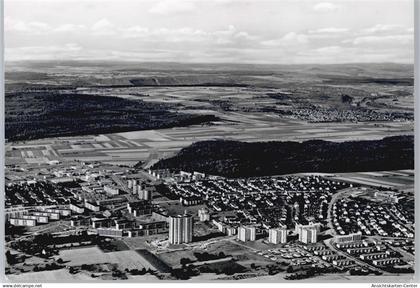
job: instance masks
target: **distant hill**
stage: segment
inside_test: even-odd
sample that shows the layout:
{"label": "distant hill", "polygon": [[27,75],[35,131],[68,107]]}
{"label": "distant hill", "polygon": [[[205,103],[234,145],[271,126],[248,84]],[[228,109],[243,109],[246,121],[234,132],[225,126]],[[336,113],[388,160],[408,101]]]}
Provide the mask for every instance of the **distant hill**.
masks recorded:
{"label": "distant hill", "polygon": [[414,136],[397,136],[395,137],[388,137],[381,140],[363,141],[352,141],[339,143],[319,140],[312,140],[301,143],[297,142],[266,142],[250,143],[234,141],[205,141],[195,143],[188,147],[183,149],[174,157],[162,160],[155,164],[151,169],[158,169],[167,168],[176,170],[197,171],[215,175],[230,177],[241,177],[264,176],[306,172],[323,172],[327,173],[342,172],[371,171],[407,169],[414,169]]}
{"label": "distant hill", "polygon": [[[61,86],[66,88],[79,87],[112,86],[244,86],[283,88],[286,83],[297,83],[301,84],[308,81],[330,85],[358,85],[362,84],[412,86],[414,77],[414,65],[404,64],[386,63],[318,65],[270,65],[266,64],[194,63],[149,62],[145,63],[135,62],[101,61],[18,61],[6,63],[6,89],[18,88],[23,85],[32,87]],[[109,75],[118,75],[118,77],[109,77]]]}

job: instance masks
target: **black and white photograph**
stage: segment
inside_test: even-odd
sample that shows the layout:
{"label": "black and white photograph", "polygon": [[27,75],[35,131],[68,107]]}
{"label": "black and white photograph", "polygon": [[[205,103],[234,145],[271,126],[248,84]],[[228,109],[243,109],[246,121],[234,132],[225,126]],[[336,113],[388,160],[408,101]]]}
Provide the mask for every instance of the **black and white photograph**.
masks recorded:
{"label": "black and white photograph", "polygon": [[415,130],[415,53],[415,0],[3,0],[4,80],[4,124],[2,201],[4,282],[12,283],[130,283],[134,282],[271,283],[361,282],[366,283],[415,283]]}

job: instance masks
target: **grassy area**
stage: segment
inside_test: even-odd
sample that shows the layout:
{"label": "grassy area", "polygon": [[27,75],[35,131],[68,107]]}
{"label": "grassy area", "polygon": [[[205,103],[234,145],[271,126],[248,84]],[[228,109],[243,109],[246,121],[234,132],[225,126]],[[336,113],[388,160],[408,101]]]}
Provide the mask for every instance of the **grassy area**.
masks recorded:
{"label": "grassy area", "polygon": [[194,259],[194,252],[191,250],[182,250],[180,251],[175,251],[164,253],[159,254],[158,257],[163,261],[169,265],[173,267],[174,266],[176,266],[180,265],[180,260],[183,258],[187,258]]}

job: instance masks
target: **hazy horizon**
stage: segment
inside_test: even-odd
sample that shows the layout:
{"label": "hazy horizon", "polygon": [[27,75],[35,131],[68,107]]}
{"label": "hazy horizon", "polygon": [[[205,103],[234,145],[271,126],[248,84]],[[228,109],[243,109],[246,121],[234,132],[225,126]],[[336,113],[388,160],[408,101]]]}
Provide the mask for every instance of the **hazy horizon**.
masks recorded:
{"label": "hazy horizon", "polygon": [[385,61],[381,62],[357,62],[323,63],[295,63],[291,64],[279,63],[259,63],[237,62],[197,62],[166,61],[164,60],[160,61],[134,60],[122,59],[118,60],[100,59],[88,60],[90,59],[44,59],[40,60],[32,59],[28,59],[26,60],[6,60],[4,64],[21,63],[36,63],[59,62],[69,62],[94,63],[113,64],[111,63],[120,64],[150,64],[154,63],[159,64],[167,64],[190,65],[210,65],[214,66],[221,65],[226,65],[263,66],[323,66],[346,65],[394,65],[411,66],[415,65],[414,61],[410,63]]}

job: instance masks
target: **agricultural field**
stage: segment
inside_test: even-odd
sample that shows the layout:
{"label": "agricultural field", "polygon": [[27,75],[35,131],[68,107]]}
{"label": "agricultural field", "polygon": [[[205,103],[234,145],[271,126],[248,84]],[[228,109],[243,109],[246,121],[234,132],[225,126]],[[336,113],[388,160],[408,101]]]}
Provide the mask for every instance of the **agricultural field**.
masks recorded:
{"label": "agricultural field", "polygon": [[237,123],[219,124],[208,126],[194,126],[165,129],[128,132],[113,134],[88,135],[84,136],[49,138],[52,140],[34,140],[22,142],[14,142],[6,143],[6,164],[10,165],[47,163],[54,160],[69,161],[75,160],[84,161],[99,161],[115,164],[134,165],[140,161],[152,164],[160,159],[167,158],[174,155],[182,149],[196,142],[218,139],[250,142],[269,141],[295,141],[299,142],[315,139],[323,139],[338,142],[353,140],[364,140],[381,139],[386,136],[413,135],[413,123],[398,122],[370,123],[336,123],[332,124],[318,123],[306,123],[289,120],[279,122],[261,123]]}
{"label": "agricultural field", "polygon": [[414,170],[400,170],[396,171],[383,171],[371,172],[349,173],[340,173],[334,178],[338,180],[350,181],[354,183],[376,187],[383,187],[391,189],[396,189],[404,191],[414,191]]}
{"label": "agricultural field", "polygon": [[[44,163],[58,159],[88,161],[101,161],[114,164],[132,165],[142,160],[147,167],[160,159],[169,157],[195,142],[218,139],[252,142],[261,141],[302,141],[316,139],[337,141],[380,139],[387,136],[412,135],[414,127],[413,120],[414,103],[412,78],[413,74],[411,65],[356,64],[339,66],[269,66],[229,65],[220,67],[200,65],[115,63],[111,64],[72,62],[58,64],[34,63],[16,63],[7,67],[6,80],[6,135],[9,140],[27,140],[23,142],[7,143],[6,164]],[[30,112],[21,115],[17,112],[30,107]],[[52,137],[50,141],[28,139]],[[48,115],[58,121],[46,120]],[[74,103],[69,109],[64,103]]]}

